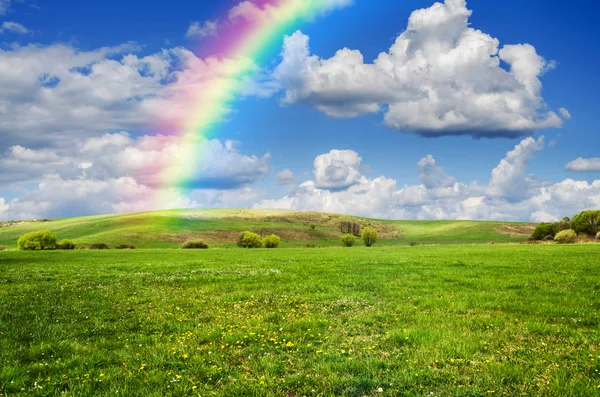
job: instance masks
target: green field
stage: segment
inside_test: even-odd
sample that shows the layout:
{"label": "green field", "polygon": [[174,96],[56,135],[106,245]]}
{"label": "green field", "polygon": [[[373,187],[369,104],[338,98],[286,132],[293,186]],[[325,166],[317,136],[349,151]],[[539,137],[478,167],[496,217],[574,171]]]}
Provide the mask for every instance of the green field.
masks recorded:
{"label": "green field", "polygon": [[523,396],[592,396],[600,394],[600,261],[600,245],[584,244],[567,246],[553,245],[456,245],[257,250],[217,249],[198,251],[177,250],[0,252],[0,395],[223,396]]}
{"label": "green field", "polygon": [[[355,221],[363,226],[373,226],[379,231],[379,245],[406,245],[412,242],[424,244],[468,244],[521,242],[527,239],[533,230],[534,224],[522,223],[465,221],[386,221],[332,214],[308,212],[219,209],[198,210],[194,209],[84,217],[12,224],[5,224],[0,229],[0,244],[16,250],[18,236],[27,232],[44,229],[53,231],[59,239],[65,238],[72,239],[79,247],[95,243],[105,243],[112,247],[121,244],[132,244],[139,248],[177,248],[186,240],[192,238],[203,238],[213,247],[234,247],[238,232],[249,230],[262,234],[279,234],[282,239],[282,247],[339,246],[341,233],[338,228],[340,222],[346,220]],[[311,229],[310,225],[316,225],[315,231]]]}

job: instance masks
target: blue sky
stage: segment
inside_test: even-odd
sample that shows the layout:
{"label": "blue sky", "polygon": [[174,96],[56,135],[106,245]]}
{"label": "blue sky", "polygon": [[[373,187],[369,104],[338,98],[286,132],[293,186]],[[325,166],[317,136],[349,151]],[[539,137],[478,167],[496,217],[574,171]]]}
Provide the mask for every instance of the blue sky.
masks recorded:
{"label": "blue sky", "polygon": [[[194,51],[218,37],[185,37],[190,24],[222,19],[241,1],[126,1],[4,1],[1,67],[32,71],[0,80],[5,95],[1,99],[15,108],[0,107],[5,121],[0,124],[0,189],[0,219],[74,215],[180,206],[185,207],[228,206],[332,211],[379,217],[427,219],[495,219],[545,221],[600,205],[600,134],[598,56],[594,51],[599,34],[596,22],[600,5],[590,2],[469,0],[465,7],[460,0],[449,0],[439,5],[455,12],[472,11],[461,34],[471,28],[499,41],[498,50],[507,45],[530,44],[531,52],[516,52],[511,63],[529,56],[545,58],[545,69],[533,77],[541,85],[536,93],[523,99],[522,76],[507,80],[499,100],[524,101],[525,105],[502,116],[527,118],[532,125],[521,130],[484,107],[474,109],[450,92],[453,87],[473,87],[483,97],[499,94],[490,74],[511,69],[504,58],[497,69],[475,66],[472,72],[445,76],[453,83],[438,82],[440,65],[431,64],[429,96],[437,98],[465,118],[459,125],[468,132],[460,134],[446,123],[432,133],[427,114],[414,118],[402,110],[412,99],[388,99],[402,91],[414,96],[421,82],[402,75],[396,79],[400,88],[378,93],[368,84],[358,88],[316,86],[318,80],[304,80],[301,87],[291,85],[293,69],[284,69],[283,35],[272,49],[270,63],[259,65],[276,88],[267,97],[250,94],[234,102],[228,118],[215,132],[210,155],[197,172],[199,181],[218,178],[227,189],[204,188],[189,192],[160,192],[170,203],[140,202],[139,191],[157,189],[135,179],[135,172],[107,166],[131,157],[130,147],[139,148],[139,139],[157,133],[146,126],[144,112],[119,92],[102,93],[104,74],[80,87],[66,81],[73,65],[109,65],[109,60],[123,64],[130,53],[141,59],[169,51],[176,58],[183,50]],[[433,0],[379,1],[354,0],[302,24],[291,53],[302,49],[302,37],[310,37],[310,54],[343,67],[335,52],[345,48],[360,51],[374,82],[381,76],[369,65],[405,31],[412,12],[425,8],[424,18],[435,19]],[[56,94],[32,89],[37,79],[63,73]],[[350,114],[351,103],[361,102],[374,94],[378,110]],[[53,120],[46,114],[72,114],[80,92],[87,109],[68,119]],[[412,46],[432,44],[435,32],[413,36]],[[144,83],[144,96],[163,89],[158,79]],[[88,54],[90,60],[74,59],[72,65],[58,58]],[[138,89],[141,83],[120,81],[124,91]],[[62,95],[61,100],[37,102],[41,95]],[[102,48],[122,46],[126,42],[131,47],[100,54]],[[294,174],[285,180],[275,176],[286,168]],[[56,194],[57,190],[76,189],[78,196]],[[460,59],[449,69],[469,70]],[[85,118],[97,105],[104,115]],[[320,68],[317,72],[321,79],[335,69]],[[123,181],[138,193],[123,194]],[[553,112],[557,119],[541,121],[546,112]],[[428,27],[442,35],[446,25]],[[325,102],[338,95],[333,109]],[[400,69],[410,61],[396,60]],[[295,100],[285,102],[286,94],[293,94]],[[439,180],[434,184],[426,182],[433,175]],[[123,150],[121,158],[108,158]],[[428,154],[435,160],[422,162]],[[38,64],[47,62],[47,72]],[[497,122],[499,132],[491,132]],[[227,140],[239,142],[230,147]]]}

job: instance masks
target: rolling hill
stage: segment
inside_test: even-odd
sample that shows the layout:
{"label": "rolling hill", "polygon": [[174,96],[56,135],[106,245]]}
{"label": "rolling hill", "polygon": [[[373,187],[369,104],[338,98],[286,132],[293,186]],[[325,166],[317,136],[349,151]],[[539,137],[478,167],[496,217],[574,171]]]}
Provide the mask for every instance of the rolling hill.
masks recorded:
{"label": "rolling hill", "polygon": [[[120,244],[132,244],[139,248],[177,248],[185,240],[199,237],[204,239],[213,247],[233,247],[240,231],[249,230],[262,234],[278,234],[282,239],[282,247],[339,246],[339,238],[342,234],[338,228],[341,221],[355,221],[363,227],[370,226],[377,228],[380,239],[377,245],[398,245],[411,243],[430,244],[480,244],[492,241],[497,243],[520,242],[527,239],[535,225],[528,223],[468,221],[388,221],[326,213],[292,211],[236,209],[190,209],[79,217],[62,219],[0,223],[0,244],[14,249],[19,236],[30,231],[41,230],[51,230],[59,239],[70,238],[79,246],[102,242],[112,246]],[[314,231],[310,225],[315,225]]]}

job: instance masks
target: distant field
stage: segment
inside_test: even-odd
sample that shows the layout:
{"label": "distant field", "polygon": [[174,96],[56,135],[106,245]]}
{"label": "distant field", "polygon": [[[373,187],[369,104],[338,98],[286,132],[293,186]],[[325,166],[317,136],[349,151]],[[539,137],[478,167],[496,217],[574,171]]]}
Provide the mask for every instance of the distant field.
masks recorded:
{"label": "distant field", "polygon": [[219,249],[204,251],[162,250],[108,251],[0,252],[0,396],[26,395],[213,396],[590,396],[600,394],[600,279],[599,244],[564,246],[489,245],[257,250]]}
{"label": "distant field", "polygon": [[[239,232],[249,230],[264,234],[276,233],[282,237],[282,247],[331,246],[340,246],[339,238],[342,234],[337,227],[342,220],[352,220],[364,226],[373,226],[378,230],[380,238],[379,245],[403,245],[411,242],[441,244],[468,244],[519,242],[526,240],[533,229],[534,224],[520,223],[465,221],[386,221],[332,214],[308,212],[219,209],[203,210],[178,210],[84,217],[54,220],[43,222],[29,222],[0,226],[0,244],[15,248],[18,237],[26,232],[43,229],[53,231],[59,239],[68,238],[80,246],[95,243],[105,243],[111,246],[122,244],[132,244],[139,248],[177,248],[187,239],[201,237],[208,241],[211,247],[233,247]],[[316,225],[315,231],[311,229],[310,225]]]}

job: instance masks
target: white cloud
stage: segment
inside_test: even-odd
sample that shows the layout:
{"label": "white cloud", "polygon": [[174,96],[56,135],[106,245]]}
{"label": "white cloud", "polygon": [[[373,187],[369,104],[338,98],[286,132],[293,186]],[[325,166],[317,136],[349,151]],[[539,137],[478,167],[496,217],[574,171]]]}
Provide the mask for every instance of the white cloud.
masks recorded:
{"label": "white cloud", "polygon": [[11,1],[9,0],[0,0],[0,15],[5,15],[10,6]]}
{"label": "white cloud", "polygon": [[284,169],[276,174],[275,179],[276,184],[279,185],[288,185],[292,183],[296,180],[296,177],[293,172],[289,169]]}
{"label": "white cloud", "polygon": [[565,168],[570,171],[585,172],[600,172],[600,158],[584,158],[580,157],[568,163]]}
{"label": "white cloud", "polygon": [[536,140],[528,137],[506,154],[491,174],[490,182],[485,186],[476,182],[468,184],[455,181],[453,177],[447,175],[431,155],[424,157],[418,164],[422,184],[399,186],[396,180],[382,176],[370,179],[360,175],[356,182],[345,189],[331,190],[318,188],[313,180],[304,182],[290,193],[278,199],[266,199],[254,204],[258,208],[327,211],[379,218],[400,219],[469,219],[488,220],[543,221],[560,219],[590,208],[600,208],[600,179],[591,183],[569,179],[556,183],[537,180],[526,175],[526,167],[535,152],[543,149],[544,141],[542,137]]}
{"label": "white cloud", "polygon": [[454,178],[447,175],[443,168],[437,165],[436,161],[431,154],[426,156],[417,163],[419,171],[419,176],[423,186],[429,189],[436,187],[447,187],[454,184]]}
{"label": "white cloud", "polygon": [[218,25],[217,21],[212,21],[208,20],[203,23],[196,21],[192,22],[188,28],[186,35],[187,38],[195,38],[216,37],[218,34]]}
{"label": "white cloud", "polygon": [[[26,34],[30,33],[29,29],[28,29],[23,25],[19,23],[16,22],[4,21],[0,27],[0,33],[9,32],[11,32],[21,34]],[[0,10],[2,6],[0,3]]]}
{"label": "white cloud", "polygon": [[[358,50],[341,49],[332,58],[324,59],[310,54],[307,36],[298,31],[285,39],[281,62],[274,71],[273,78],[285,91],[283,103],[288,104],[300,102],[307,103],[333,117],[352,117],[367,113],[383,112],[386,125],[404,131],[430,136],[465,134],[480,137],[525,135],[542,128],[560,127],[564,121],[554,112],[548,111],[541,95],[542,86],[539,77],[554,66],[537,54],[535,48],[529,44],[509,45],[500,48],[498,40],[483,32],[470,27],[468,20],[471,14],[464,0],[447,0],[427,8],[415,11],[410,16],[407,29],[397,39],[388,52],[380,53],[373,63],[366,63]],[[566,108],[559,112],[568,120]]]}
{"label": "white cloud", "polygon": [[320,155],[315,158],[314,163],[315,187],[319,189],[327,189],[331,190],[344,189],[358,183],[361,175],[359,170],[360,168],[361,157],[355,152],[351,150],[333,150],[328,153]]}
{"label": "white cloud", "polygon": [[301,17],[310,19],[337,9],[343,8],[353,3],[353,0],[319,0],[317,7],[314,2],[308,2],[304,0],[294,0],[286,2],[284,6],[275,5],[267,3],[261,6],[251,1],[245,0],[232,7],[229,12],[229,19],[233,21],[240,18],[253,23],[260,23],[268,21],[271,23],[279,23],[287,21],[292,17],[296,18]]}
{"label": "white cloud", "polygon": [[[31,149],[16,145],[10,148],[0,160],[0,183],[5,184],[30,182],[39,180],[49,174],[55,174],[66,180],[80,180],[91,179],[100,181],[125,177],[134,177],[137,183],[152,187],[177,179],[188,187],[208,189],[212,188],[231,189],[262,180],[271,170],[269,152],[260,158],[254,155],[248,156],[240,153],[238,142],[200,139],[193,140],[160,135],[131,138],[127,132],[121,132],[75,141],[70,147],[50,149]],[[189,152],[193,157],[181,156]]]}
{"label": "white cloud", "polygon": [[564,120],[570,120],[572,117],[570,113],[567,109],[563,108],[559,108],[559,113]]}

